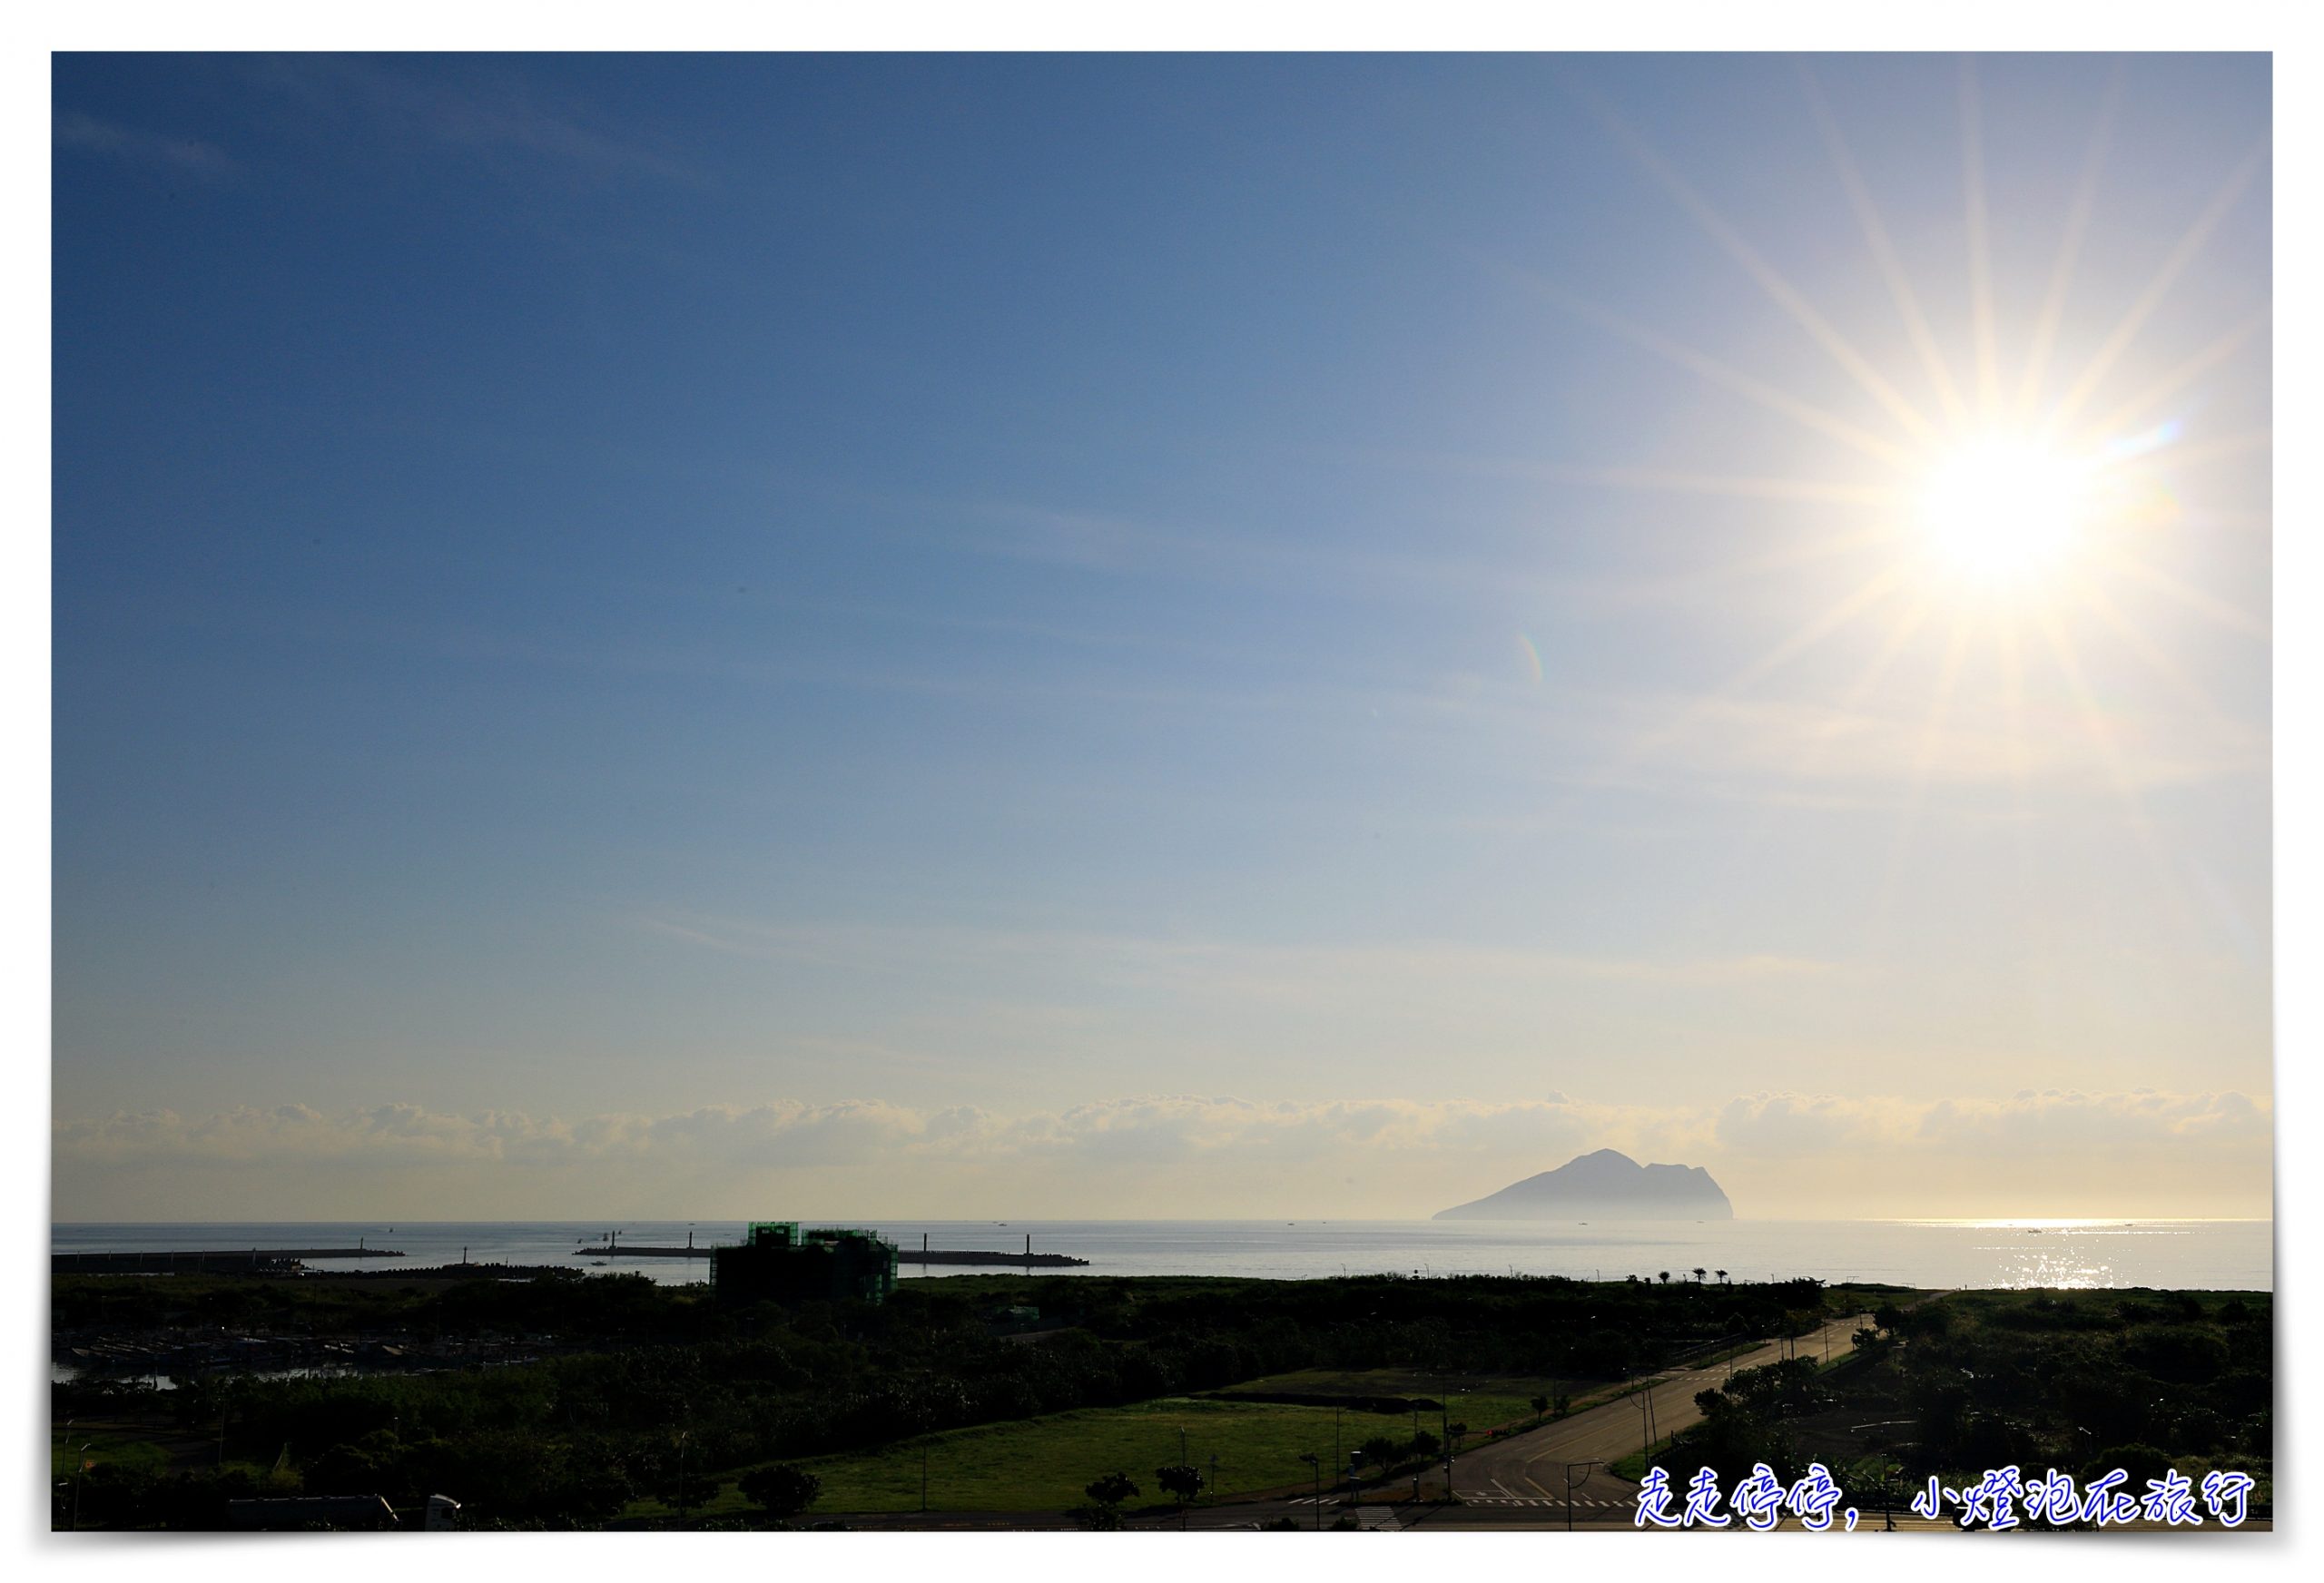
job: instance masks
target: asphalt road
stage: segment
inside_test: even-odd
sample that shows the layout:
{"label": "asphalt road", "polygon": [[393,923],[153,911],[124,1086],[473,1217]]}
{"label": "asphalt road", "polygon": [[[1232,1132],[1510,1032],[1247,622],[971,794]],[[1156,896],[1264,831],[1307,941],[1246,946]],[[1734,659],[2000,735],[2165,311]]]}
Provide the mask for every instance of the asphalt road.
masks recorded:
{"label": "asphalt road", "polygon": [[1617,1509],[1626,1523],[1634,1506],[1635,1483],[1614,1478],[1603,1466],[1643,1449],[1649,1421],[1657,1440],[1700,1421],[1693,1398],[1701,1391],[1719,1385],[1734,1372],[1778,1361],[1787,1355],[1823,1357],[1827,1345],[1835,1357],[1850,1345],[1854,1332],[1870,1321],[1868,1315],[1851,1315],[1789,1342],[1773,1342],[1734,1359],[1701,1368],[1683,1368],[1656,1376],[1661,1382],[1531,1431],[1471,1450],[1454,1460],[1453,1489],[1465,1506],[1485,1509],[1501,1508],[1556,1512],[1562,1520],[1570,1492],[1577,1522]]}

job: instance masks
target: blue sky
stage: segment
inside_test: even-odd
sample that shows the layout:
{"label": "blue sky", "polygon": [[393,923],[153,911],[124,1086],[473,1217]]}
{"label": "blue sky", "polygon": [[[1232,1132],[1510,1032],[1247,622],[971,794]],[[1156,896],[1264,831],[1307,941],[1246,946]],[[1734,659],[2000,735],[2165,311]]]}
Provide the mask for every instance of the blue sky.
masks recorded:
{"label": "blue sky", "polygon": [[[1745,1213],[1807,1212],[1903,1139],[1928,1154],[1913,1213],[2267,1213],[2269,1070],[2269,68],[2264,57],[1826,58],[1735,57],[63,57],[54,78],[54,1068],[59,1214],[255,1213],[293,1193],[336,1210],[407,1214],[429,1191],[519,1214],[610,1181],[596,1211],[740,1214],[778,1194],[825,1211],[1429,1212],[1604,1142],[1712,1165]],[[2007,587],[1949,573],[1925,483],[1985,432],[2034,433],[2048,456],[2110,458],[2070,550]],[[709,1168],[671,1137],[738,1138]]]}

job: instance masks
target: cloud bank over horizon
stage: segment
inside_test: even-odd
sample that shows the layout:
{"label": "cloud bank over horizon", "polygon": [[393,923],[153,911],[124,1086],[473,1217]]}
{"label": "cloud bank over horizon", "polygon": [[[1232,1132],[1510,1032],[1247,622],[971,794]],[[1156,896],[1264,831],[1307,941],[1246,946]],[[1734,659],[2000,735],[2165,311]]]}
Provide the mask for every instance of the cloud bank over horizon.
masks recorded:
{"label": "cloud bank over horizon", "polygon": [[53,1214],[58,1221],[320,1218],[717,1217],[771,1214],[939,1218],[999,1214],[1050,1218],[1232,1218],[1285,1214],[1414,1219],[1599,1147],[1710,1169],[1747,1219],[2087,1215],[2267,1217],[2271,1208],[2273,1101],[2264,1095],[2053,1089],[1935,1100],[1761,1092],[1704,1106],[1607,1106],[1554,1093],[1520,1101],[1380,1099],[1262,1103],[1228,1096],[1145,1096],[1006,1115],[970,1105],[919,1109],[881,1100],[707,1106],[669,1114],[612,1113],[570,1117],[502,1110],[458,1114],[394,1102],[326,1113],[298,1103],[192,1116],[160,1110],[55,1121]]}

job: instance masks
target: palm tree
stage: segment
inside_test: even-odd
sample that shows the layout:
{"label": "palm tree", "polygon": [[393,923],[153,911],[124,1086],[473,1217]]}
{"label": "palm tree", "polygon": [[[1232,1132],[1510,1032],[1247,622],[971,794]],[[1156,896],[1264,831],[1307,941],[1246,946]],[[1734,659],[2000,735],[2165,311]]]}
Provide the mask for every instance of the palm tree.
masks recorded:
{"label": "palm tree", "polygon": [[1671,1273],[1666,1270],[1659,1273],[1659,1279],[1661,1283],[1669,1283],[1671,1279]]}
{"label": "palm tree", "polygon": [[1715,1275],[1725,1284],[1728,1283],[1728,1272],[1723,1269],[1714,1271]]}

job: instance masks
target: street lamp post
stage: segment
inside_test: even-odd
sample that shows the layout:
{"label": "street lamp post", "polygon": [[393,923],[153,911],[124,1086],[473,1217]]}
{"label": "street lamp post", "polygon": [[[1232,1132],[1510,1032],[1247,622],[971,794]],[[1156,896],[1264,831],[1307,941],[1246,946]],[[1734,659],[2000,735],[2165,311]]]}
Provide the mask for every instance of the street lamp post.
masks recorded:
{"label": "street lamp post", "polygon": [[94,1442],[83,1442],[75,1453],[75,1472],[72,1525],[74,1532],[78,1530],[82,1483],[87,1462],[86,1452]]}

